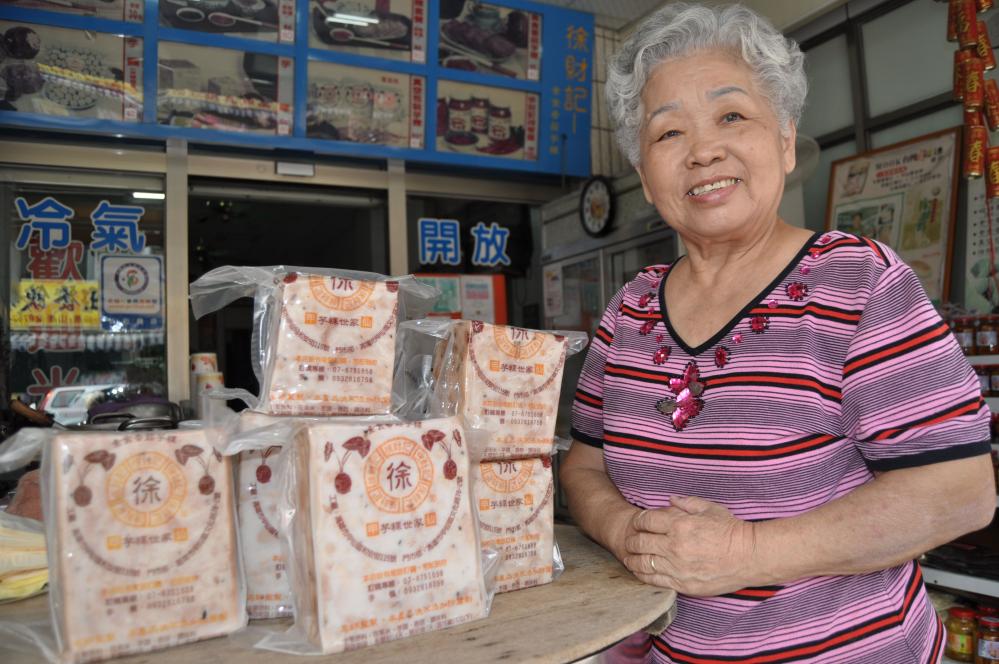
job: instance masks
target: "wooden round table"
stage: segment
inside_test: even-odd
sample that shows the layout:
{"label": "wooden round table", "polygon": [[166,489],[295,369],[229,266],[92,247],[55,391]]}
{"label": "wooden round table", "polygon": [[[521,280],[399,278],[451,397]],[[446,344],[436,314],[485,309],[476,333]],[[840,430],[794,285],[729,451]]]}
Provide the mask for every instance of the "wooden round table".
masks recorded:
{"label": "wooden round table", "polygon": [[[350,652],[318,657],[302,657],[249,648],[247,635],[198,642],[156,652],[113,660],[125,664],[214,664],[227,662],[273,664],[284,662],[346,664],[373,664],[405,661],[409,664],[453,662],[548,662],[560,664],[592,655],[661,620],[674,604],[676,592],[639,583],[612,555],[571,526],[556,524],[556,535],[566,571],[552,584],[496,595],[488,619]],[[46,615],[48,596],[42,596],[0,606],[0,621]],[[0,660],[7,664],[24,664],[41,661],[38,655],[11,651],[0,628]],[[251,622],[253,629],[283,629],[291,620]]]}

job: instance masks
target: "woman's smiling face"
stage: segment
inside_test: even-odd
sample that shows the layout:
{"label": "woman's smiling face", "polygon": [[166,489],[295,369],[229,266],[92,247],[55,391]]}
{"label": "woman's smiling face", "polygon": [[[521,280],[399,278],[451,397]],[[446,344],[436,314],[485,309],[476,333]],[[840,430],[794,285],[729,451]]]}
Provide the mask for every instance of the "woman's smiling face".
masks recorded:
{"label": "woman's smiling face", "polygon": [[641,151],[638,169],[647,200],[654,204],[667,223],[688,240],[721,241],[751,238],[764,232],[776,219],[786,176],[795,166],[795,126],[781,127],[768,99],[761,93],[749,66],[739,57],[725,51],[711,50],[662,63],[653,70],[642,92],[644,117],[640,135]]}

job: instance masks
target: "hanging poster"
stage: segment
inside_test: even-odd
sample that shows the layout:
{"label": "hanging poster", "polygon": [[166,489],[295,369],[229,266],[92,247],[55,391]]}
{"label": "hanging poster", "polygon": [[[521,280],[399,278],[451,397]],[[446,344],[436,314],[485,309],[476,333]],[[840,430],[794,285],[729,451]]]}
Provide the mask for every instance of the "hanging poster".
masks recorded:
{"label": "hanging poster", "polygon": [[309,46],[361,55],[422,63],[426,62],[426,50],[427,0],[310,0],[310,21]]}
{"label": "hanging poster", "polygon": [[372,144],[414,148],[423,148],[425,78],[400,73],[359,68],[318,61],[310,61],[306,129],[308,137]]}
{"label": "hanging poster", "polygon": [[541,14],[469,0],[442,0],[440,7],[439,40],[439,64],[446,68],[499,75],[524,80],[539,81],[541,46]]}
{"label": "hanging poster", "polygon": [[968,180],[963,197],[964,207],[967,211],[967,231],[964,241],[965,245],[964,308],[970,312],[985,314],[999,313],[999,273],[996,268],[997,263],[994,252],[999,245],[999,198],[988,200],[991,210],[986,209],[986,194],[984,177]]}
{"label": "hanging poster", "polygon": [[163,41],[158,48],[158,88],[157,111],[159,124],[281,136],[290,135],[292,126],[293,58]]}
{"label": "hanging poster", "polygon": [[104,329],[115,331],[136,330],[157,330],[163,328],[163,282],[162,257],[146,255],[102,255],[100,264],[101,324]]}
{"label": "hanging poster", "polygon": [[271,42],[290,43],[294,41],[294,0],[164,0],[159,3],[160,26],[197,31],[217,35],[229,35]]}
{"label": "hanging poster", "polygon": [[438,84],[436,145],[438,150],[462,153],[533,161],[537,159],[538,95],[514,90],[440,80]]}
{"label": "hanging poster", "polygon": [[931,300],[939,305],[948,297],[951,250],[956,204],[958,157],[960,153],[960,128],[953,128],[833,162],[831,169],[826,227],[864,236],[887,243],[914,270]]}
{"label": "hanging poster", "polygon": [[0,110],[15,111],[76,119],[89,118],[134,122],[140,120],[142,107],[142,39],[32,24],[22,24],[0,21],[3,48],[0,52]]}

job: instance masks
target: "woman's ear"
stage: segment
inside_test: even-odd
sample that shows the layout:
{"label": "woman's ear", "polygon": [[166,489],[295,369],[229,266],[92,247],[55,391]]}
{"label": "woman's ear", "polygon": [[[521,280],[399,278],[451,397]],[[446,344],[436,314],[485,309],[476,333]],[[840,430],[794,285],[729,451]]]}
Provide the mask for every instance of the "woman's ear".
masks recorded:
{"label": "woman's ear", "polygon": [[785,174],[788,175],[793,171],[796,165],[796,151],[795,149],[797,133],[795,123],[789,120],[785,129],[781,131],[782,148]]}

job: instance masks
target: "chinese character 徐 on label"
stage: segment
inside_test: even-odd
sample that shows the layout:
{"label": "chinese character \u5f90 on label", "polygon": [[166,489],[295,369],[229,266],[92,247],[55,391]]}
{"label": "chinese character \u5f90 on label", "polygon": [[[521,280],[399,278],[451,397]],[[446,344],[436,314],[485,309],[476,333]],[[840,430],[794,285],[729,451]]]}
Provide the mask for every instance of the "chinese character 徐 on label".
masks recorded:
{"label": "chinese character \u5f90 on label", "polygon": [[113,253],[120,251],[139,253],[145,246],[145,234],[138,231],[138,224],[145,212],[144,208],[139,206],[114,205],[103,199],[91,214],[94,230],[91,235],[92,240],[91,250],[95,251],[106,250]]}
{"label": "chinese character \u5f90 on label", "polygon": [[450,265],[461,265],[460,226],[457,220],[426,218],[421,218],[418,222],[420,257],[421,264],[433,264],[439,262]]}
{"label": "chinese character \u5f90 on label", "polygon": [[387,479],[389,483],[389,489],[395,491],[409,488],[412,486],[410,476],[410,466],[404,462],[390,463],[387,470]]}
{"label": "chinese character \u5f90 on label", "polygon": [[511,262],[506,253],[510,230],[493,222],[487,227],[482,221],[472,227],[472,234],[475,242],[472,263],[478,266],[494,267],[498,265],[510,266]]}
{"label": "chinese character \u5f90 on label", "polygon": [[52,197],[47,197],[41,201],[29,206],[24,198],[18,197],[15,201],[18,214],[21,219],[28,222],[21,227],[15,245],[18,250],[24,250],[28,245],[33,234],[37,232],[39,236],[39,245],[42,250],[47,251],[54,248],[65,248],[69,246],[71,239],[71,226],[69,220],[74,214],[74,210],[64,205]]}
{"label": "chinese character \u5f90 on label", "polygon": [[566,32],[567,46],[568,50],[589,52],[589,34],[585,27],[569,25]]}
{"label": "chinese character \u5f90 on label", "polygon": [[132,491],[136,505],[147,504],[147,503],[154,504],[162,501],[159,492],[161,482],[151,475],[143,479],[141,476],[136,478],[132,484]]}

